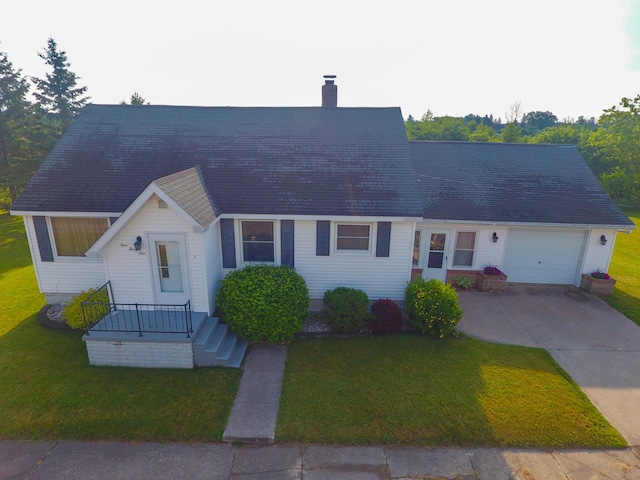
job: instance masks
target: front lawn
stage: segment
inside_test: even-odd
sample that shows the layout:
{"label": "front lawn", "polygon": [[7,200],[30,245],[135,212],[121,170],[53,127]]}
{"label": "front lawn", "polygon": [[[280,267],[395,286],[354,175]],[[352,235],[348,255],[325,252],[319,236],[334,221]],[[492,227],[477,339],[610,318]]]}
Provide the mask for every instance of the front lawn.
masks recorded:
{"label": "front lawn", "polygon": [[341,444],[410,444],[436,446],[480,445],[489,446],[574,447],[597,448],[626,446],[626,442],[606,421],[577,386],[544,350],[487,343],[465,337],[439,341],[416,335],[399,335],[351,339],[298,340],[292,343],[288,354],[276,435],[278,441]]}
{"label": "front lawn", "polygon": [[[609,297],[602,297],[605,301],[639,325],[640,323],[640,231],[635,231],[630,234],[618,233],[616,237],[616,243],[609,271],[610,275],[617,280],[613,296]],[[634,211],[626,211],[626,213],[636,225],[640,227],[640,212]]]}
{"label": "front lawn", "polygon": [[37,312],[44,304],[44,298],[38,291],[21,218],[0,215],[0,439],[135,440],[144,441],[217,441],[221,439],[241,375],[239,369],[209,368],[193,370],[163,370],[97,367],[89,366],[85,345],[79,332],[49,331],[38,324]]}

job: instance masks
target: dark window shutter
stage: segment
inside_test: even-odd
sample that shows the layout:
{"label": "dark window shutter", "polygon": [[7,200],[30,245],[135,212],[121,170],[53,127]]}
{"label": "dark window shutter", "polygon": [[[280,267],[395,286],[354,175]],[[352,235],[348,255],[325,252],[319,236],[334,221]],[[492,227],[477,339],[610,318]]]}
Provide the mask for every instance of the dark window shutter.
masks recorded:
{"label": "dark window shutter", "polygon": [[234,223],[233,219],[220,219],[221,242],[223,263],[223,268],[236,268],[235,236],[234,233]]}
{"label": "dark window shutter", "polygon": [[54,258],[46,220],[45,216],[34,216],[33,219],[36,237],[40,254],[40,257],[43,262],[53,262]]}
{"label": "dark window shutter", "polygon": [[376,253],[376,257],[389,257],[390,248],[391,232],[391,222],[378,222],[377,237]]}
{"label": "dark window shutter", "polygon": [[292,268],[294,267],[294,220],[281,220],[281,264],[286,265]]}
{"label": "dark window shutter", "polygon": [[330,248],[330,221],[317,221],[316,249],[316,256],[329,256]]}

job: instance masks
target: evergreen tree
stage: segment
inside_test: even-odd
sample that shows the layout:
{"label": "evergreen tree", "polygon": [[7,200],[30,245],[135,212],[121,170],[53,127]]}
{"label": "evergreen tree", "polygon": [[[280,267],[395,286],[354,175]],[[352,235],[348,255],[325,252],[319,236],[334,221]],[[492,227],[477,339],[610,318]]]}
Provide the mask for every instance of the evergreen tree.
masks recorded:
{"label": "evergreen tree", "polygon": [[70,125],[78,111],[86,104],[90,97],[84,96],[88,87],[76,87],[79,77],[69,70],[70,64],[67,59],[66,52],[59,50],[54,38],[49,38],[46,49],[38,54],[52,69],[52,73],[47,73],[44,79],[32,78],[37,90],[35,94],[39,106],[43,111],[57,119],[63,131]]}
{"label": "evergreen tree", "polygon": [[26,137],[30,103],[26,99],[29,89],[29,85],[26,78],[22,77],[21,70],[15,70],[6,53],[0,51],[0,189],[8,192],[11,199],[15,198],[20,183],[16,178],[16,168],[23,159],[28,142]]}

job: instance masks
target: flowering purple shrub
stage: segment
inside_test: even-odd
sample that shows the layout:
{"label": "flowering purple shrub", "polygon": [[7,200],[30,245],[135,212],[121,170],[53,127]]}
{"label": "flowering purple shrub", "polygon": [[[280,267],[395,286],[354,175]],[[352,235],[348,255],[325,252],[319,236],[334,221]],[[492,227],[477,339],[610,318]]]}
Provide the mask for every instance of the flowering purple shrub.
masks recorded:
{"label": "flowering purple shrub", "polygon": [[484,273],[487,275],[502,275],[503,273],[501,270],[494,266],[486,266],[484,269]]}
{"label": "flowering purple shrub", "polygon": [[598,270],[596,271],[591,273],[591,275],[593,278],[600,279],[609,279],[611,278],[610,275],[604,272]]}

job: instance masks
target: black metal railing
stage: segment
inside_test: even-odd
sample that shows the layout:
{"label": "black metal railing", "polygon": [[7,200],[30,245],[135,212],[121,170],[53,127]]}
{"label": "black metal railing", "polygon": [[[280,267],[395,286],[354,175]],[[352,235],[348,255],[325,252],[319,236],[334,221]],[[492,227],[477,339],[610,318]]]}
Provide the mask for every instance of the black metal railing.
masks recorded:
{"label": "black metal railing", "polygon": [[140,337],[147,333],[160,333],[183,334],[189,339],[193,331],[190,301],[180,305],[141,304],[137,303],[129,304],[112,302],[113,297],[110,282],[108,282],[81,303],[87,336],[96,331],[109,332],[138,333]]}

